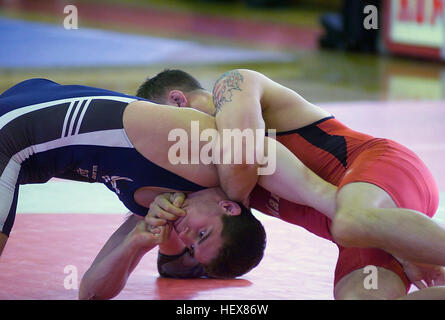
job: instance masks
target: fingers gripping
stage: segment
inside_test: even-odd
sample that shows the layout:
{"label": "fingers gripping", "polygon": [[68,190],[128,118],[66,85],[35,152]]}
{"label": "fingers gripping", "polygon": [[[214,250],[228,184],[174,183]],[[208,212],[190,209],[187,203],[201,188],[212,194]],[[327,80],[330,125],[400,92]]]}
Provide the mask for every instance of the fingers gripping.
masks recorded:
{"label": "fingers gripping", "polygon": [[182,193],[165,193],[156,197],[154,201],[150,205],[149,211],[146,217],[146,222],[155,225],[164,225],[168,221],[173,221],[180,217],[185,215],[185,211],[179,207],[184,203],[185,195]]}

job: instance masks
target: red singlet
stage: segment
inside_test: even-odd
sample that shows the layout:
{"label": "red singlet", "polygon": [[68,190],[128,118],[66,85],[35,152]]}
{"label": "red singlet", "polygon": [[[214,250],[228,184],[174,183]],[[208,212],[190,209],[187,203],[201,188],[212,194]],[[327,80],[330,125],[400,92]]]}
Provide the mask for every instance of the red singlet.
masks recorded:
{"label": "red singlet", "polygon": [[[340,188],[347,184],[354,182],[367,182],[378,186],[387,192],[392,198],[398,207],[415,210],[432,217],[437,210],[439,198],[437,184],[426,166],[413,152],[401,145],[391,140],[377,138],[351,130],[333,117],[328,117],[305,127],[287,132],[277,133],[277,139],[299,158],[304,164],[322,178]],[[251,207],[269,215],[275,216],[285,221],[298,225],[319,236],[334,242],[330,230],[331,220],[314,209],[281,199],[262,188],[258,186],[252,191],[250,201]],[[391,255],[379,249],[345,248],[336,244],[339,248],[339,255],[335,272],[334,286],[343,277],[353,271],[371,265],[386,268],[398,274],[407,287],[407,293],[411,284],[398,261]]]}

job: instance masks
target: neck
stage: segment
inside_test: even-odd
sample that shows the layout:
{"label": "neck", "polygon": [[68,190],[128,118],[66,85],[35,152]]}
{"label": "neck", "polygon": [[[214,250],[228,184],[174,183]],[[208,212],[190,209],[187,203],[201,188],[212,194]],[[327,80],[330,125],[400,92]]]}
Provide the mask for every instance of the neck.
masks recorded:
{"label": "neck", "polygon": [[212,112],[212,108],[213,104],[212,95],[208,92],[204,90],[200,89],[197,89],[187,94],[186,99],[187,97],[187,104],[192,107],[206,113]]}

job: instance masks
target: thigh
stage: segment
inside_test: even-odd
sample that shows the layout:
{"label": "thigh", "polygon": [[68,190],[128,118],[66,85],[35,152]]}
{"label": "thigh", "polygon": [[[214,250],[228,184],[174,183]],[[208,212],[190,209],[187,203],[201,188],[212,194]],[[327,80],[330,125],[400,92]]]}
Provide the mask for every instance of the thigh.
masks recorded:
{"label": "thigh", "polygon": [[339,251],[337,265],[335,269],[334,290],[334,295],[336,299],[394,299],[406,295],[411,286],[411,282],[406,275],[401,264],[391,255],[383,250],[372,248],[346,248],[338,245]]}
{"label": "thigh", "polygon": [[390,270],[381,267],[377,267],[374,269],[370,269],[365,267],[351,272],[340,280],[335,286],[334,291],[334,298],[338,300],[376,300],[397,299],[406,295],[405,286],[403,282],[397,274]]}
{"label": "thigh", "polygon": [[339,255],[335,271],[334,290],[336,299],[364,299],[367,297],[371,298],[390,299],[397,298],[406,294],[410,290],[411,283],[404,272],[403,267],[393,256],[382,250],[373,248],[346,248],[339,245]]}
{"label": "thigh", "polygon": [[397,205],[388,192],[375,184],[364,182],[351,182],[342,186],[337,193],[337,211],[344,207],[367,208],[373,207],[374,208],[396,208]]}

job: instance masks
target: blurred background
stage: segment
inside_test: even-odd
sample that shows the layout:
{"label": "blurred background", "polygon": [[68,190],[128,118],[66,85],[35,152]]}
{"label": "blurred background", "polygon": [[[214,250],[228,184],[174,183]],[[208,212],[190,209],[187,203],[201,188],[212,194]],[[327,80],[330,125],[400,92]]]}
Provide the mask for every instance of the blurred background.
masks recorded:
{"label": "blurred background", "polygon": [[[204,86],[210,89],[220,74],[230,69],[239,67],[255,69],[294,89],[313,102],[414,99],[443,99],[445,94],[445,67],[441,60],[444,45],[443,6],[442,0],[248,0],[60,0],[0,0],[0,92],[22,80],[33,77],[42,77],[66,84],[84,84],[134,94],[139,84],[145,79],[166,68],[182,68],[198,77]],[[363,10],[368,4],[377,8],[378,18],[370,20],[372,12]],[[74,5],[77,12],[77,21],[72,18],[73,11],[66,10],[68,5]],[[366,29],[363,22],[367,19],[375,29]]]}

